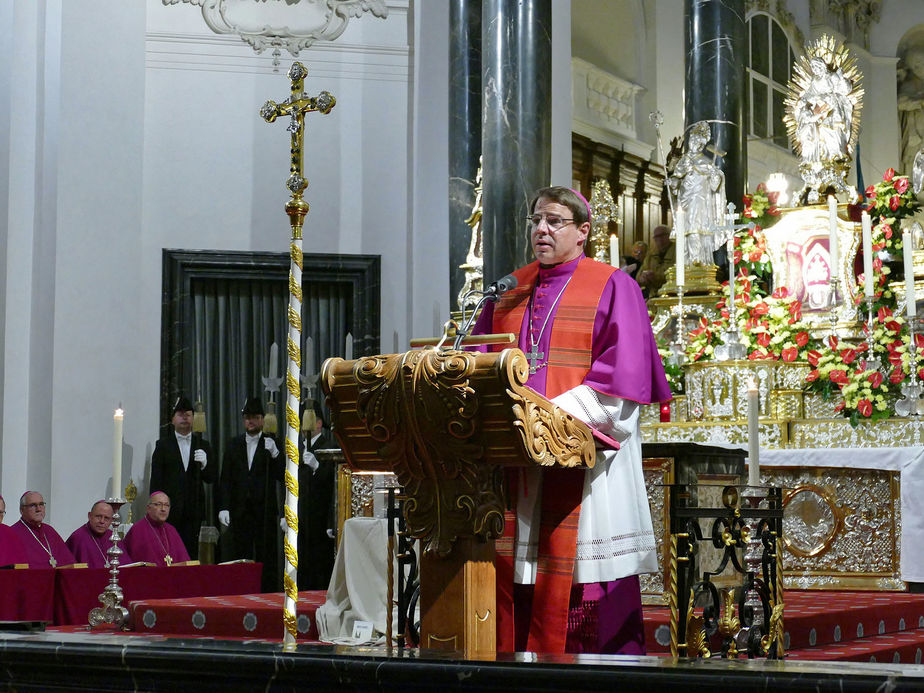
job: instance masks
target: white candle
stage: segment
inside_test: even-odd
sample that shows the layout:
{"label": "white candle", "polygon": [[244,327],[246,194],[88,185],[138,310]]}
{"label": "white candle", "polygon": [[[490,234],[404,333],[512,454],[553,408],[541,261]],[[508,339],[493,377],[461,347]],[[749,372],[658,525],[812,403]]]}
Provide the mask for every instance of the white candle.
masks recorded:
{"label": "white candle", "polygon": [[913,237],[909,230],[904,230],[902,234],[905,283],[906,309],[906,317],[911,318],[916,317],[916,301],[915,284],[913,260]]}
{"label": "white candle", "polygon": [[751,379],[748,384],[747,395],[748,433],[749,458],[748,465],[749,470],[748,485],[753,486],[758,486],[760,482],[759,461],[759,433],[758,420],[759,412],[758,389],[755,380]]}
{"label": "white candle", "polygon": [[614,234],[610,234],[610,263],[612,267],[620,267],[619,244],[618,237]]}
{"label": "white candle", "polygon": [[345,360],[349,361],[353,359],[353,338],[351,333],[347,333],[345,340]]}
{"label": "white candle", "polygon": [[829,221],[829,244],[830,266],[831,275],[832,279],[838,276],[839,254],[837,214],[837,202],[833,195],[828,197]]}
{"label": "white candle", "polygon": [[306,340],[305,349],[305,373],[309,376],[314,374],[313,338],[309,335]]}
{"label": "white candle", "polygon": [[676,271],[676,286],[683,287],[685,280],[685,222],[683,210],[678,210],[674,223],[675,233]]}
{"label": "white candle", "polygon": [[112,495],[115,500],[121,498],[122,491],[121,487],[122,483],[121,477],[122,465],[122,449],[123,427],[123,411],[120,406],[114,412],[113,456],[113,468]]}
{"label": "white candle", "polygon": [[278,355],[278,346],[274,341],[270,348],[268,371],[268,378],[276,378],[278,373],[277,367]]}
{"label": "white candle", "polygon": [[864,296],[869,297],[874,297],[873,266],[872,248],[871,237],[871,218],[865,210],[861,215],[863,252],[864,282]]}
{"label": "white candle", "polygon": [[736,270],[734,254],[734,238],[728,240],[726,247],[729,266],[729,302],[728,306],[731,326],[735,326],[735,282]]}

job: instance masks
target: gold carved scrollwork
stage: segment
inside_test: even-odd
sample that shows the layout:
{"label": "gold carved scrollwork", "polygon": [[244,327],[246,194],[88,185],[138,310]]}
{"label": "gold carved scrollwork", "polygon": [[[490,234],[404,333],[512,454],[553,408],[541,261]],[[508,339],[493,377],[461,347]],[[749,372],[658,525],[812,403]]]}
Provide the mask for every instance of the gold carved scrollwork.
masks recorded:
{"label": "gold carved scrollwork", "polygon": [[528,364],[521,350],[509,349],[497,354],[427,349],[398,354],[364,357],[352,362],[332,358],[324,365],[322,383],[342,447],[352,467],[367,471],[394,471],[406,497],[405,512],[409,532],[422,541],[423,550],[442,556],[448,556],[457,537],[472,537],[489,542],[503,534],[504,502],[503,467],[533,464],[592,467],[596,450],[588,428],[524,386],[528,373]]}

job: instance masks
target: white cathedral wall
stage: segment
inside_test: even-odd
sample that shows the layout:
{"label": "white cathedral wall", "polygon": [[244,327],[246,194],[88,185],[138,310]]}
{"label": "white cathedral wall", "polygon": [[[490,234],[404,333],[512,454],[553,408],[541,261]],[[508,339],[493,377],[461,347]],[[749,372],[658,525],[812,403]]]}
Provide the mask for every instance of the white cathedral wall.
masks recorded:
{"label": "white cathedral wall", "polygon": [[[132,477],[143,493],[158,429],[161,314],[161,252],[163,248],[288,251],[289,227],[284,211],[289,143],[286,122],[266,123],[257,114],[265,99],[283,100],[290,90],[285,71],[293,59],[283,54],[280,73],[272,73],[270,56],[258,56],[239,40],[211,34],[196,7],[164,7],[161,2],[101,4],[16,0],[2,9],[3,52],[12,55],[0,71],[0,132],[10,134],[0,146],[0,176],[3,301],[1,365],[3,391],[0,431],[0,491],[13,505],[24,488],[40,489],[50,503],[48,520],[66,534],[83,521],[90,502],[110,492],[113,410],[120,401],[125,407],[123,485]],[[408,41],[407,2],[389,1],[390,18],[354,20],[337,43],[304,50],[300,58],[308,67],[307,92],[331,91],[339,101],[331,114],[307,116],[306,167],[311,208],[305,228],[305,252],[382,254],[382,348],[390,349],[395,324],[404,344],[411,329],[408,313],[412,283],[407,267],[410,238],[432,248],[426,223],[411,232],[408,225]],[[415,287],[436,296],[447,291],[424,262]]]}

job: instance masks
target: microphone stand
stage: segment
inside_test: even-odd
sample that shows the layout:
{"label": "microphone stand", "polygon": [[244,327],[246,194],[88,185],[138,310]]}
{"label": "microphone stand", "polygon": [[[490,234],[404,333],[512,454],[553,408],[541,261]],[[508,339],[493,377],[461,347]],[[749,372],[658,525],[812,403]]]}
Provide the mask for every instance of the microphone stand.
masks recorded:
{"label": "microphone stand", "polygon": [[478,292],[474,290],[465,295],[467,296],[473,293],[482,293],[482,297],[479,300],[468,319],[464,321],[463,326],[457,330],[455,339],[453,345],[453,350],[460,350],[463,339],[468,335],[479,312],[479,311],[488,300],[497,300],[497,292]]}

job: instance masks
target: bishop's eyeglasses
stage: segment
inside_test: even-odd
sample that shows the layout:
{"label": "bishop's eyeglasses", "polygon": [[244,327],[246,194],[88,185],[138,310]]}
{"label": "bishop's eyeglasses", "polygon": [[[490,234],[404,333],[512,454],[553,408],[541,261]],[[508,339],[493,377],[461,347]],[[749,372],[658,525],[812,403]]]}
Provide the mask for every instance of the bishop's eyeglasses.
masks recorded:
{"label": "bishop's eyeglasses", "polygon": [[544,219],[548,229],[554,232],[573,222],[575,219],[568,219],[552,214],[534,214],[525,218],[528,223],[531,230],[535,230]]}

